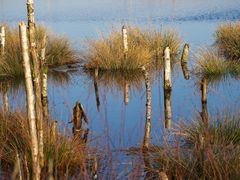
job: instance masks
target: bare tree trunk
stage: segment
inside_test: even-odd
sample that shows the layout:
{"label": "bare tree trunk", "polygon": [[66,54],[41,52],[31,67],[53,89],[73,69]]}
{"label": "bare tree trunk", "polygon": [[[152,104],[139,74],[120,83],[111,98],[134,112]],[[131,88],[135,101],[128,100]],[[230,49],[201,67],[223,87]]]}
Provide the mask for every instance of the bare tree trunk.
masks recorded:
{"label": "bare tree trunk", "polygon": [[9,105],[8,94],[8,84],[5,84],[4,82],[3,87],[4,85],[3,90],[3,98],[4,112],[7,113],[8,113],[9,109]]}
{"label": "bare tree trunk", "polygon": [[20,35],[20,39],[22,52],[23,60],[23,65],[25,77],[26,92],[27,98],[27,108],[29,125],[31,138],[31,148],[33,165],[34,175],[34,179],[39,180],[40,178],[40,169],[38,153],[39,149],[38,148],[38,142],[36,124],[36,120],[34,104],[34,93],[33,88],[31,71],[29,55],[27,32],[26,26],[24,22],[21,22],[19,25]]}
{"label": "bare tree trunk", "polygon": [[207,79],[205,78],[203,78],[201,84],[201,95],[202,95],[201,99],[202,105],[202,110],[201,114],[202,120],[207,126],[208,122],[208,117],[207,102]]}
{"label": "bare tree trunk", "polygon": [[144,74],[146,90],[146,118],[145,131],[144,135],[143,148],[148,149],[150,144],[151,128],[151,85],[148,72],[146,70],[144,66],[142,68],[143,75]]}
{"label": "bare tree trunk", "polygon": [[169,47],[167,47],[164,52],[164,97],[165,115],[165,128],[166,128],[170,129],[171,127],[172,114],[171,99],[172,84],[171,77],[171,66],[170,55],[170,51]]}
{"label": "bare tree trunk", "polygon": [[47,35],[45,34],[42,41],[41,46],[40,62],[42,70],[41,82],[42,88],[41,86],[42,92],[42,102],[43,114],[43,118],[48,124],[49,126],[49,118],[48,101],[48,67],[46,63],[46,49],[47,39]]}
{"label": "bare tree trunk", "polygon": [[14,170],[11,176],[11,179],[13,180],[17,179],[17,175],[18,177],[18,179],[21,180],[23,179],[21,166],[21,162],[20,155],[16,149],[16,159],[14,167]]}
{"label": "bare tree trunk", "polygon": [[34,0],[27,0],[28,21],[29,34],[30,50],[31,57],[33,64],[33,76],[35,93],[36,103],[35,101],[36,111],[36,119],[38,123],[39,139],[39,152],[40,164],[42,168],[44,165],[43,142],[43,131],[42,112],[41,92],[41,76],[40,63],[38,58],[37,49],[37,44],[35,35],[36,35],[35,21],[34,14]]}
{"label": "bare tree trunk", "polygon": [[1,26],[0,31],[0,47],[1,55],[4,55],[5,51],[5,35],[6,37],[5,32],[5,27],[3,26]]}
{"label": "bare tree trunk", "polygon": [[127,30],[125,26],[123,26],[122,29],[122,33],[123,47],[124,57],[126,60],[128,49],[128,43]]}
{"label": "bare tree trunk", "polygon": [[124,101],[125,105],[127,105],[129,101],[129,89],[130,85],[129,82],[125,82],[124,87]]}
{"label": "bare tree trunk", "polygon": [[98,79],[98,68],[96,68],[94,74],[94,87],[95,91],[96,101],[98,112],[100,112],[100,102],[99,93],[97,81]]}

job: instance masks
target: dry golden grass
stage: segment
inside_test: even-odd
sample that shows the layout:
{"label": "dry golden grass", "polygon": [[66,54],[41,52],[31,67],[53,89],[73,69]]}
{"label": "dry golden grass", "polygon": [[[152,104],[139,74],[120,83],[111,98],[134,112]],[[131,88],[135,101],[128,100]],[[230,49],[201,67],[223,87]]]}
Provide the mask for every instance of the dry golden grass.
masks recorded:
{"label": "dry golden grass", "polygon": [[[53,138],[53,132],[50,127],[48,129],[45,122],[44,127],[44,150],[45,164],[42,170],[42,177],[47,176],[48,163],[51,158],[53,162],[54,177],[72,177],[81,175],[82,177],[89,178],[91,177],[91,167],[89,170],[89,162],[91,159],[91,153],[94,153],[80,137],[74,137],[68,133],[63,134],[60,130],[56,129],[54,141]],[[7,113],[0,112],[0,141],[1,145],[0,149],[1,171],[3,172],[7,172],[6,176],[9,177],[13,171],[15,165],[17,152],[20,156],[20,160],[23,167],[24,173],[26,169],[28,169],[31,177],[32,171],[31,146],[31,137],[29,132],[29,128],[27,119],[26,114],[21,112]],[[26,174],[23,174],[23,178],[26,179]]]}
{"label": "dry golden grass", "polygon": [[113,30],[108,37],[102,37],[98,40],[89,40],[87,43],[87,53],[84,54],[84,58],[86,62],[85,67],[87,69],[91,69],[98,68],[102,70],[130,70],[137,69],[144,65],[148,65],[155,61],[157,56],[158,60],[162,60],[163,50],[166,46],[170,47],[173,58],[178,52],[180,44],[180,39],[176,32],[172,31],[160,32],[154,29],[150,29],[142,30],[138,27],[128,26],[128,51],[125,59],[124,57],[122,41],[122,36],[121,31]]}
{"label": "dry golden grass", "polygon": [[216,32],[216,44],[219,49],[228,59],[239,60],[240,58],[240,22],[236,22],[238,23],[230,23],[224,24],[219,26]]}
{"label": "dry golden grass", "polygon": [[204,49],[206,50],[200,50],[200,51],[197,56],[197,61],[195,66],[194,73],[199,77],[204,78],[208,78],[208,80],[220,80],[225,77],[230,76],[238,77],[240,73],[240,66],[239,62],[228,60],[227,60],[220,54],[214,49],[209,49],[211,50]]}
{"label": "dry golden grass", "polygon": [[[5,52],[4,56],[0,56],[0,76],[6,78],[14,78],[14,79],[23,77],[22,59],[21,50],[20,46],[19,33],[17,28],[10,28],[9,26],[5,25],[6,29],[6,43]],[[66,64],[77,63],[78,61],[75,50],[72,48],[68,39],[64,37],[50,36],[48,38],[46,50],[46,63],[50,68]],[[36,37],[36,38],[38,46],[39,55],[40,53],[40,49],[41,49],[40,45],[43,38],[44,34],[48,34],[47,29],[41,26],[39,26],[38,28],[37,26]]]}

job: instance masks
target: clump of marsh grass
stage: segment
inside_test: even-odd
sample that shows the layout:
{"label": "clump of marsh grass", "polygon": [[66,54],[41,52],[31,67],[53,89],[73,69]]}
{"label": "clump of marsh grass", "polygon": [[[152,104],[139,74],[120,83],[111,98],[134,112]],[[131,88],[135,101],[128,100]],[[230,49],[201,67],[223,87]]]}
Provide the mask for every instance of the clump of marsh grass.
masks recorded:
{"label": "clump of marsh grass", "polygon": [[[64,37],[60,37],[49,35],[47,29],[42,26],[38,26],[36,32],[36,39],[37,41],[39,54],[40,54],[41,44],[43,38],[46,33],[48,37],[46,52],[46,63],[50,68],[59,66],[67,64],[77,63],[78,59],[75,50],[72,48],[68,39]],[[11,28],[6,25],[6,43],[5,52],[4,56],[0,56],[0,76],[7,78],[21,78],[24,76],[23,72],[22,63],[22,58],[19,37],[19,33],[17,28]]]}
{"label": "clump of marsh grass", "polygon": [[[60,130],[52,128],[54,126],[49,126],[48,128],[46,124],[44,126],[44,151],[45,163],[42,169],[42,177],[48,176],[49,164],[54,174],[52,174],[55,178],[59,178],[64,176],[69,177],[77,177],[81,175],[81,177],[85,177],[85,179],[91,178],[91,167],[89,167],[89,162],[93,156],[90,156],[96,151],[91,151],[84,140],[80,136],[73,137],[68,133],[63,134]],[[13,173],[16,166],[16,162],[17,154],[19,155],[21,166],[23,171],[22,178],[24,179],[31,176],[32,172],[31,147],[31,138],[28,129],[28,122],[25,113],[20,112],[10,113],[6,113],[0,112],[0,141],[1,145],[0,149],[1,169],[2,172],[7,172],[6,175],[8,177]],[[51,159],[52,164],[49,163]]]}
{"label": "clump of marsh grass", "polygon": [[161,61],[163,54],[163,50],[166,46],[170,47],[173,58],[178,53],[178,49],[180,45],[180,39],[176,32],[170,31],[160,32],[154,29],[141,30],[140,28],[128,26],[128,51],[125,59],[123,51],[122,36],[121,31],[113,30],[107,38],[103,36],[98,40],[89,40],[87,43],[87,53],[84,54],[85,64],[85,69],[91,69],[98,68],[102,70],[131,70],[140,68],[141,66],[151,64],[157,56]]}
{"label": "clump of marsh grass", "polygon": [[152,163],[150,171],[155,172],[165,172],[170,177],[178,179],[197,179],[201,178],[212,179],[230,179],[240,177],[239,167],[240,168],[239,160],[240,156],[240,120],[238,115],[231,116],[227,115],[225,116],[215,118],[217,119],[212,119],[211,123],[207,125],[200,120],[198,120],[192,123],[183,123],[176,128],[175,128],[173,136],[166,137],[166,144],[158,147],[154,147],[153,151],[149,152],[149,159],[148,161]]}
{"label": "clump of marsh grass", "polygon": [[218,28],[215,35],[216,37],[216,44],[220,51],[221,52],[229,59],[235,60],[239,60],[240,58],[240,22],[236,22],[238,23],[229,23],[221,25]]}
{"label": "clump of marsh grass", "polygon": [[208,78],[209,80],[214,79],[220,79],[224,78],[228,76],[233,76],[235,77],[239,75],[240,71],[240,65],[239,63],[235,61],[231,61],[227,60],[220,54],[215,49],[212,49],[208,50],[201,50],[197,57],[197,60],[194,72],[198,77],[204,78]]}

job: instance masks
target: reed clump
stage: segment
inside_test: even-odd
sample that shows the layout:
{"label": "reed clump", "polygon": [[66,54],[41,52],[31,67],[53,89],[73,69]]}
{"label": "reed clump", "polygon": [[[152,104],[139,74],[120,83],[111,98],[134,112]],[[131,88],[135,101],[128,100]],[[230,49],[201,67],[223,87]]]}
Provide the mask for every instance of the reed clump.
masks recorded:
{"label": "reed clump", "polygon": [[240,65],[238,62],[234,61],[228,60],[220,54],[219,53],[218,51],[214,49],[209,49],[211,50],[201,50],[197,58],[196,66],[195,67],[194,72],[197,76],[202,78],[204,77],[210,79],[220,79],[224,77],[231,76],[235,76],[233,77],[239,76],[240,72]]}
{"label": "reed clump", "polygon": [[211,124],[206,125],[201,119],[189,124],[183,123],[174,130],[174,135],[166,138],[167,143],[159,147],[154,147],[155,151],[149,152],[149,162],[153,162],[151,171],[157,176],[157,172],[165,172],[169,177],[179,179],[234,179],[240,177],[240,172],[239,170],[240,166],[239,162],[240,154],[240,120],[238,115],[230,116],[228,115],[223,117],[219,117],[215,119],[211,119]]}
{"label": "reed clump", "polygon": [[240,22],[236,22],[238,23],[229,23],[221,25],[218,28],[215,35],[216,41],[216,45],[219,49],[221,53],[225,55],[228,58],[226,59],[236,60],[240,60]]}
{"label": "reed clump", "polygon": [[108,37],[103,36],[98,40],[89,40],[87,43],[87,53],[84,54],[85,64],[85,69],[91,69],[98,68],[101,70],[131,70],[138,69],[144,65],[148,65],[156,61],[156,57],[160,61],[162,60],[163,52],[165,47],[169,46],[171,50],[171,54],[173,57],[177,55],[180,44],[180,39],[177,33],[169,30],[164,32],[151,29],[142,30],[138,27],[127,26],[128,34],[128,50],[125,57],[123,49],[123,43],[121,31],[113,30]]}
{"label": "reed clump", "polygon": [[[69,41],[67,38],[58,36],[50,35],[45,27],[39,26],[36,31],[36,35],[38,54],[40,55],[42,39],[46,33],[48,37],[46,48],[46,65],[51,68],[67,64],[77,63],[78,59],[75,50],[71,46]],[[23,77],[22,58],[19,37],[19,33],[17,28],[11,28],[5,24],[6,30],[6,44],[4,56],[0,56],[0,76],[7,78],[16,78]]]}
{"label": "reed clump", "polygon": [[[44,126],[44,151],[45,163],[42,169],[42,177],[49,177],[49,171],[51,168],[52,174],[50,174],[56,178],[67,177],[79,177],[79,176],[87,178],[87,179],[91,177],[91,158],[94,157],[90,155],[94,153],[87,145],[86,141],[81,138],[77,136],[73,137],[68,133],[63,134],[58,128],[53,128],[53,122],[52,125],[48,127],[45,123]],[[29,129],[27,118],[25,113],[19,112],[10,113],[6,113],[0,112],[0,141],[1,145],[0,149],[1,169],[1,178],[5,177],[4,174],[8,177],[12,174],[16,168],[17,157],[19,157],[21,167],[22,171],[22,178],[25,179],[32,176],[31,141],[31,137],[28,129]]]}

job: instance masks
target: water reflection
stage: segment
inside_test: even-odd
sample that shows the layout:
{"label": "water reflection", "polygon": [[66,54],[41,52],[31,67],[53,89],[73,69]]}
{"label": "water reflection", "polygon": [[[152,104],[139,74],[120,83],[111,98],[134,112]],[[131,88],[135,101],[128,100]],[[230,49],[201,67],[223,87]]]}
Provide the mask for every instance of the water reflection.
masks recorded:
{"label": "water reflection", "polygon": [[202,118],[202,121],[205,123],[203,124],[208,124],[208,117],[207,102],[207,79],[205,78],[203,78],[201,82],[201,96],[202,108],[202,112],[200,113]]}
{"label": "water reflection", "polygon": [[100,100],[98,86],[98,82],[97,84],[98,78],[98,69],[95,69],[94,76],[93,80],[94,78],[94,86],[96,101],[96,103],[97,107],[99,113],[100,111]]}

